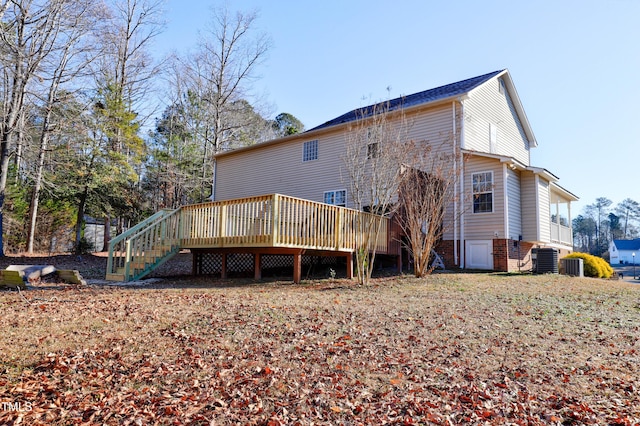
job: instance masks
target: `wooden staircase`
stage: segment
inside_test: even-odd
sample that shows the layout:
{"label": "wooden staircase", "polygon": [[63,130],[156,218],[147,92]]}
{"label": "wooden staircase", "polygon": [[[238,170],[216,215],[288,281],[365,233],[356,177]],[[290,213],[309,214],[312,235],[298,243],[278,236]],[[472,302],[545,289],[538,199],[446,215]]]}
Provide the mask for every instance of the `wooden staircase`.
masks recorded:
{"label": "wooden staircase", "polygon": [[180,249],[179,227],[180,209],[175,210],[162,210],[111,240],[109,250],[106,279],[112,281],[128,281],[137,280],[143,277],[178,253]]}

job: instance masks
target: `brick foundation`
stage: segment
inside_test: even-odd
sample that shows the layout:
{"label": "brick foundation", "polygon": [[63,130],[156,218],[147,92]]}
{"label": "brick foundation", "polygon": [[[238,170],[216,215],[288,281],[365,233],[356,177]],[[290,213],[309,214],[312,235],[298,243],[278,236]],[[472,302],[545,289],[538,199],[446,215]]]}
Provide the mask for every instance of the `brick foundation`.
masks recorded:
{"label": "brick foundation", "polygon": [[[445,269],[456,269],[460,266],[455,262],[454,249],[454,240],[443,240],[435,247],[435,251],[441,256],[445,264]],[[460,247],[458,243],[458,256],[458,260],[460,257]]]}
{"label": "brick foundation", "polygon": [[504,272],[518,272],[531,270],[531,250],[534,245],[528,242],[520,241],[509,239],[493,239],[493,250],[494,270]]}
{"label": "brick foundation", "polygon": [[[524,241],[520,241],[509,239],[493,239],[493,254],[494,270],[502,272],[526,272],[532,270],[531,250],[535,247],[539,248],[543,246]],[[455,263],[454,248],[454,240],[446,240],[441,242],[435,249],[438,254],[443,258],[446,269],[456,269],[460,266]],[[559,250],[559,259],[568,255],[572,251],[566,250]],[[458,243],[457,248],[458,259],[460,259],[460,253],[461,247]]]}

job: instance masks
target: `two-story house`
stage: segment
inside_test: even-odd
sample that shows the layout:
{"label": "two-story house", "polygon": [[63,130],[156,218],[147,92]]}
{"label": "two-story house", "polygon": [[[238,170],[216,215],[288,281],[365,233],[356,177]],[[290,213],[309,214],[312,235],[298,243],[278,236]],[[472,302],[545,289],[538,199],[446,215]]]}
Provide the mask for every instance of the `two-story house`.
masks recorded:
{"label": "two-story house", "polygon": [[[558,249],[561,257],[572,250],[571,202],[579,200],[575,195],[558,185],[558,177],[544,168],[531,166],[531,152],[538,144],[508,70],[501,70],[389,101],[389,109],[400,108],[412,124],[407,138],[441,145],[448,143],[460,153],[456,166],[458,177],[456,201],[452,201],[450,210],[453,214],[444,239],[437,250],[444,256],[446,267],[508,271],[531,270],[531,249],[535,247],[552,247]],[[320,202],[353,207],[345,177],[343,156],[350,126],[362,109],[356,109],[303,133],[223,153],[217,155],[213,199],[222,200],[274,193],[278,193]]]}

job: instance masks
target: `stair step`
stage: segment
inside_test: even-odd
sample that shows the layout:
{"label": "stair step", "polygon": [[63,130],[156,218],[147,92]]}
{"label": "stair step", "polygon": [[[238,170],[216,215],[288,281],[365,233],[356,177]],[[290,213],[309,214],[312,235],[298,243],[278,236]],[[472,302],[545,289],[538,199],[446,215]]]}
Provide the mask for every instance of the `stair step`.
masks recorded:
{"label": "stair step", "polygon": [[120,274],[118,273],[112,274],[114,273],[107,273],[105,279],[108,281],[125,281],[125,277],[124,273]]}
{"label": "stair step", "polygon": [[[131,260],[128,264],[129,273],[128,280],[143,273],[148,272],[149,268],[161,261],[165,257],[173,255],[177,247],[176,244],[178,240],[169,239],[161,242],[159,240],[157,245],[150,244],[149,248],[143,252],[132,253]],[[128,279],[125,273],[125,268],[123,264],[126,257],[125,253],[119,253],[118,259],[115,263],[122,266],[116,269],[114,273],[110,273],[106,274],[106,279],[112,281],[124,281]]]}
{"label": "stair step", "polygon": [[163,256],[167,254],[171,251],[170,248],[166,248],[168,249],[154,249],[143,252],[140,256],[135,256],[134,254],[134,257],[156,257]]}
{"label": "stair step", "polygon": [[140,269],[144,269],[147,265],[155,263],[160,257],[146,257],[144,258],[134,258],[130,263],[130,268]]}

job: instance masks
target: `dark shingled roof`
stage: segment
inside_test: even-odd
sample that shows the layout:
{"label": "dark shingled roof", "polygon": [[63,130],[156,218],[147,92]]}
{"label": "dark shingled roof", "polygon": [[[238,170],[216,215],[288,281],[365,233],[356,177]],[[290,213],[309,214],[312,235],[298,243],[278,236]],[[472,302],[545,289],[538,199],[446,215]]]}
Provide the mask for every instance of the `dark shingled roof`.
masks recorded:
{"label": "dark shingled roof", "polygon": [[631,251],[636,250],[640,251],[640,239],[635,239],[633,240],[614,240],[615,247],[619,250],[627,250]]}
{"label": "dark shingled roof", "polygon": [[[401,97],[388,101],[388,111],[392,111],[401,107],[405,108],[428,103],[461,95],[468,92],[504,71],[500,70],[483,75],[446,85],[410,95]],[[382,108],[386,109],[387,102],[380,102],[382,103],[367,106],[350,111],[321,125],[309,130],[310,131],[321,129],[371,116],[373,112]]]}

